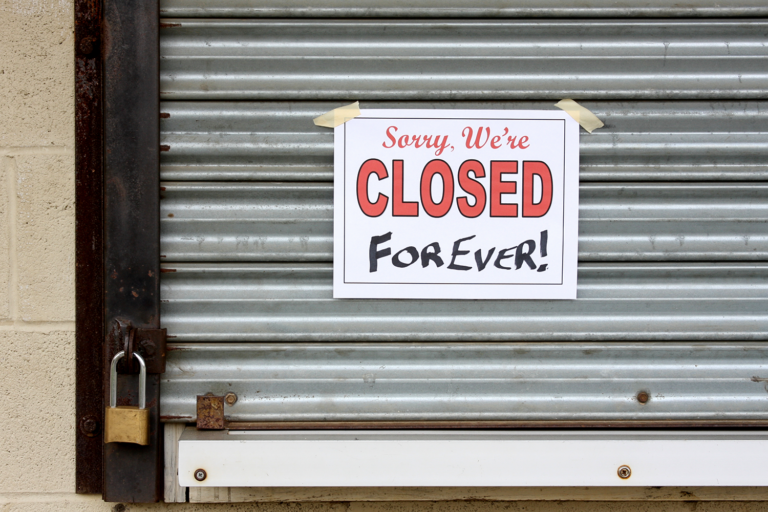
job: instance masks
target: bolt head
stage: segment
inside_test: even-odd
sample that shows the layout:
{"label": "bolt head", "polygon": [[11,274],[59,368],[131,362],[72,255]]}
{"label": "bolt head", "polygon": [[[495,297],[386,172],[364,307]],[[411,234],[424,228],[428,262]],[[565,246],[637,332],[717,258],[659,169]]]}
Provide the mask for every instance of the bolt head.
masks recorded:
{"label": "bolt head", "polygon": [[142,350],[146,356],[150,357],[154,356],[156,352],[156,349],[155,344],[147,340],[143,340],[140,344]]}
{"label": "bolt head", "polygon": [[81,433],[88,437],[95,437],[96,434],[98,434],[100,426],[100,421],[95,416],[91,415],[83,416],[79,422],[79,426]]}
{"label": "bolt head", "polygon": [[618,476],[622,479],[626,479],[630,478],[631,474],[631,470],[629,466],[625,465],[623,465],[618,468],[617,472]]}
{"label": "bolt head", "polygon": [[207,477],[207,472],[203,469],[196,469],[194,473],[194,478],[198,481],[204,481]]}
{"label": "bolt head", "polygon": [[231,392],[225,395],[225,402],[230,406],[234,405],[237,402],[238,398],[236,394]]}
{"label": "bolt head", "polygon": [[94,46],[95,41],[93,37],[84,37],[80,42],[79,46],[80,52],[84,55],[91,55],[94,50]]}
{"label": "bolt head", "polygon": [[636,397],[638,402],[642,404],[644,404],[648,402],[650,397],[649,398],[649,394],[645,391],[642,391],[638,393]]}

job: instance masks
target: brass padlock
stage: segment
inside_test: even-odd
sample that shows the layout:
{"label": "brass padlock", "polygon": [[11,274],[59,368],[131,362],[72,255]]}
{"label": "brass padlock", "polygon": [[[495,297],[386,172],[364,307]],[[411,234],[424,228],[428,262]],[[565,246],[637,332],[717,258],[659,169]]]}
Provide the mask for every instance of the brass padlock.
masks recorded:
{"label": "brass padlock", "polygon": [[110,404],[105,413],[104,443],[119,442],[132,443],[142,445],[149,445],[149,411],[146,407],[146,366],[142,357],[134,351],[133,357],[137,359],[140,365],[139,386],[139,406],[117,406],[117,363],[126,354],[122,350],[112,359],[110,371]]}

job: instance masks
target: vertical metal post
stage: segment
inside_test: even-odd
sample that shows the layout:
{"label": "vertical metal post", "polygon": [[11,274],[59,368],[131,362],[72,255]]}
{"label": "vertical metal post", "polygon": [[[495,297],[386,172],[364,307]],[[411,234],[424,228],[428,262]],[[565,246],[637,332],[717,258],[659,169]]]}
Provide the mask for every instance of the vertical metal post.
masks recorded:
{"label": "vertical metal post", "polygon": [[76,382],[76,493],[102,493],[102,435],[103,415],[102,382],[102,348],[104,336],[103,302],[102,203],[103,162],[101,34],[100,0],[76,0],[75,5],[75,126],[76,232]]}
{"label": "vertical metal post", "polygon": [[[115,326],[130,324],[136,327],[159,328],[159,9],[157,0],[104,0],[104,27],[103,32],[105,164],[104,227],[104,294],[106,342],[104,346],[104,369],[121,346],[123,329]],[[159,420],[159,375],[155,374],[147,377],[147,405],[150,410],[150,446],[115,443],[104,445],[104,500],[111,502],[158,502],[163,496],[163,434]],[[137,393],[136,379],[122,378],[118,384],[118,404],[136,403]]]}

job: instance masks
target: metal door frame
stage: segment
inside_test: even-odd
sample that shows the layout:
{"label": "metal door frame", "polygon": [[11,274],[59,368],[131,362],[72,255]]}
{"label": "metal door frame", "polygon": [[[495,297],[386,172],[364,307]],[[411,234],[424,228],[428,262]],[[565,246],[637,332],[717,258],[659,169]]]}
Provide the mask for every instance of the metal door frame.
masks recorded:
{"label": "metal door frame", "polygon": [[[101,493],[106,502],[156,502],[163,498],[163,434],[159,416],[159,373],[148,375],[147,400],[151,418],[150,445],[103,444],[103,419],[109,362],[121,348],[127,328],[159,329],[159,8],[157,0],[75,0],[76,199],[76,286],[77,416],[76,489],[78,493]],[[135,402],[135,383],[121,378],[118,390]]]}

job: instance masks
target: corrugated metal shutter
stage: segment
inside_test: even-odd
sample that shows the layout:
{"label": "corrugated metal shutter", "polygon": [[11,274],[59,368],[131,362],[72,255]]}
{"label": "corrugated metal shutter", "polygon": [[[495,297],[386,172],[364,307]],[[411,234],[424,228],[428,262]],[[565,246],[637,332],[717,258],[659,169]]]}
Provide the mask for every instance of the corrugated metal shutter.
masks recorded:
{"label": "corrugated metal shutter", "polygon": [[[732,18],[768,15],[764,2],[701,2],[683,8],[662,2],[516,2],[478,1],[470,9],[453,2],[386,2],[212,0],[164,0],[161,41],[162,181],[161,227],[163,326],[174,336],[162,389],[162,416],[167,420],[194,420],[196,394],[236,392],[239,400],[225,412],[232,421],[477,421],[768,420],[768,236],[768,20]],[[345,102],[360,100],[364,108],[552,108],[553,99],[579,99],[607,124],[603,129],[581,136],[581,163],[578,301],[457,301],[335,300],[331,299],[333,132],[313,125],[311,119]],[[635,400],[640,390],[651,394],[646,405]]]}

